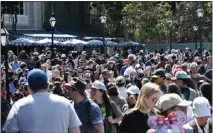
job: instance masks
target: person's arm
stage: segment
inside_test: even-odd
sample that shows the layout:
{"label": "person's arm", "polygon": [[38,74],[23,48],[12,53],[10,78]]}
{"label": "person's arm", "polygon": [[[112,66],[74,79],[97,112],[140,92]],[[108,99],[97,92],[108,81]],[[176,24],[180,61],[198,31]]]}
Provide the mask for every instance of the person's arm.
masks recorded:
{"label": "person's arm", "polygon": [[104,129],[103,120],[102,116],[101,111],[98,105],[94,103],[91,103],[90,116],[91,121],[95,128],[97,133],[104,133]]}
{"label": "person's arm", "polygon": [[18,124],[17,111],[18,113],[16,106],[14,105],[13,104],[12,108],[9,113],[7,117],[7,119],[4,125],[3,130],[4,131],[8,133],[18,133],[20,129],[19,128]]}
{"label": "person's arm", "polygon": [[[116,124],[114,123],[119,123],[122,119],[123,118],[123,114],[122,113],[114,101],[113,103],[112,101],[111,106],[116,118],[113,118],[111,121],[111,123]],[[108,120],[109,120],[109,119],[108,118]]]}
{"label": "person's arm", "polygon": [[94,126],[96,130],[96,133],[104,133],[104,125],[102,124],[95,124]]}
{"label": "person's arm", "polygon": [[79,127],[71,127],[73,128],[68,128],[68,133],[81,133]]}
{"label": "person's arm", "polygon": [[69,110],[69,122],[68,129],[68,133],[80,133],[79,125],[80,127],[82,124],[75,111],[72,104],[70,103],[68,108]]}

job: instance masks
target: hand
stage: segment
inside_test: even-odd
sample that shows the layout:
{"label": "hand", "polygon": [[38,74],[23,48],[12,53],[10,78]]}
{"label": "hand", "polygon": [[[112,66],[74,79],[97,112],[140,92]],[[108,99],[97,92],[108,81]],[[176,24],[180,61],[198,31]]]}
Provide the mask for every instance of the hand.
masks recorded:
{"label": "hand", "polygon": [[110,124],[114,124],[114,120],[110,115],[108,118],[108,121]]}

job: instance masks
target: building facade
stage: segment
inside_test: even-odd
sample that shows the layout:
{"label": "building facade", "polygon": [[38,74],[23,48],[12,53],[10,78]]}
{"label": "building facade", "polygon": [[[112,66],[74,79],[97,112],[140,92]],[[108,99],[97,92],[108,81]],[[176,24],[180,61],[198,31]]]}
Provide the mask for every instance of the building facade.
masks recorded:
{"label": "building facade", "polygon": [[[56,28],[63,29],[73,29],[77,30],[84,29],[89,29],[96,28],[100,27],[98,15],[91,12],[90,2],[64,1],[51,2],[47,1],[47,2],[43,1],[33,2],[23,1],[25,2],[17,1],[19,2],[7,1],[2,1],[1,4],[2,17],[3,17],[5,27],[9,30],[12,30],[13,24],[17,19],[16,30],[23,30],[27,29],[32,30],[46,29],[50,26],[49,19],[53,10],[55,14],[55,17],[57,21],[56,26]],[[16,16],[15,14],[17,14],[17,18]]]}

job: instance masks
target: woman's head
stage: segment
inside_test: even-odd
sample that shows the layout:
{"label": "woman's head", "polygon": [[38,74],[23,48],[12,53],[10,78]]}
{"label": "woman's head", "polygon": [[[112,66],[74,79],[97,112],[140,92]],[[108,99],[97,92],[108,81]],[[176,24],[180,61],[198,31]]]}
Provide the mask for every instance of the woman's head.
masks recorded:
{"label": "woman's head", "polygon": [[160,90],[159,86],[153,83],[147,83],[142,87],[140,92],[135,106],[134,109],[139,110],[140,110],[145,113],[148,113],[154,108],[157,101],[162,94],[161,90]]}
{"label": "woman's head", "polygon": [[134,79],[133,80],[136,78],[137,74],[137,73],[134,69],[130,74],[130,79]]}
{"label": "woman's head", "polygon": [[178,86],[175,84],[171,84],[169,85],[168,86],[167,93],[173,93],[177,94],[181,97],[182,97]]}
{"label": "woman's head", "polygon": [[104,84],[105,83],[100,82],[102,81],[97,80],[92,84],[91,91],[91,98],[95,100],[99,99],[103,99],[104,92],[106,95],[106,88]]}
{"label": "woman's head", "polygon": [[113,85],[107,89],[108,95],[111,96],[118,96],[119,94],[115,85]]}
{"label": "woman's head", "polygon": [[164,84],[167,86],[172,83],[172,79],[171,81],[172,75],[170,73],[166,73],[165,76]]}

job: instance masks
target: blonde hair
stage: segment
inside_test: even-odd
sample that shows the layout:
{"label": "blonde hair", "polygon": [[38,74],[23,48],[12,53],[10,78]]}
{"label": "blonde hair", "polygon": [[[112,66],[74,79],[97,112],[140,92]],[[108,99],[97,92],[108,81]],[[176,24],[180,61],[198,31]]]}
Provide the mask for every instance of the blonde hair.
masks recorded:
{"label": "blonde hair", "polygon": [[[141,112],[149,114],[151,110],[152,109],[149,109],[145,103],[144,98],[148,98],[153,95],[153,94],[158,93],[161,95],[162,95],[162,91],[160,89],[159,85],[157,85],[153,83],[149,83],[151,82],[144,84],[141,89],[138,97],[134,108],[132,109],[135,110],[140,110]],[[155,112],[154,109],[153,111]]]}

